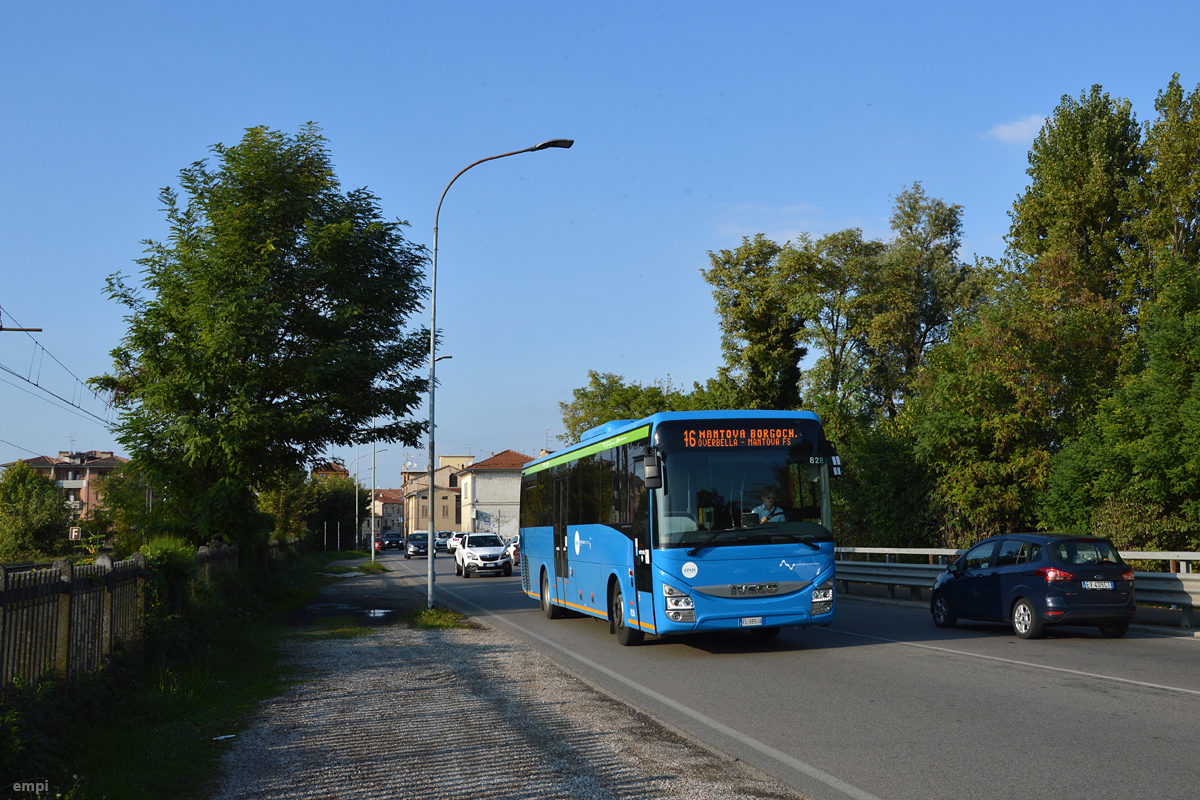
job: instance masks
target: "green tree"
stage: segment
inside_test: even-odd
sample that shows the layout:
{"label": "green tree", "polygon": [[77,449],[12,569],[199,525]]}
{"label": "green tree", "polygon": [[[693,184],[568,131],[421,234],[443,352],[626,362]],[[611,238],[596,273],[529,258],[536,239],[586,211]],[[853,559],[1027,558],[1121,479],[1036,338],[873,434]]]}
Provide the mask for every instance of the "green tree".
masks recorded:
{"label": "green tree", "polygon": [[622,376],[588,370],[589,382],[587,387],[574,389],[572,401],[559,403],[565,433],[557,437],[567,445],[577,443],[583,433],[589,429],[611,421],[624,419],[635,420],[663,411],[691,410],[696,407],[693,400],[672,385],[669,377],[664,381],[656,381],[647,386],[635,382],[627,384]]}
{"label": "green tree", "polygon": [[935,500],[945,538],[959,544],[991,532],[1033,527],[1054,454],[1086,430],[1098,404],[1110,394],[1133,359],[1129,341],[1136,328],[1135,300],[1146,280],[1127,257],[1139,247],[1133,223],[1137,216],[1134,200],[1143,167],[1136,124],[1128,101],[1113,101],[1097,87],[1077,100],[1065,96],[1029,151],[1029,187],[1013,206],[1007,266],[999,288],[975,314],[953,329],[948,343],[934,349],[920,381],[919,407],[913,417],[918,455],[936,476]]}
{"label": "green tree", "polygon": [[323,543],[327,531],[330,550],[336,548],[338,532],[340,524],[342,550],[350,548],[355,544],[356,499],[358,504],[357,520],[361,521],[369,517],[370,491],[357,486],[353,478],[312,478],[309,483],[311,502],[304,519],[315,544]]}
{"label": "green tree", "polygon": [[1144,213],[1138,222],[1139,239],[1145,244],[1138,253],[1146,258],[1172,257],[1186,264],[1200,265],[1200,84],[1189,96],[1183,90],[1176,73],[1165,91],[1160,92],[1155,102],[1158,118],[1147,124],[1142,149],[1146,172],[1139,197]]}
{"label": "green tree", "polygon": [[309,531],[305,520],[311,512],[314,498],[314,490],[307,475],[301,469],[285,474],[260,489],[257,495],[257,506],[259,511],[270,515],[274,522],[271,537],[273,541],[282,541],[306,538]]}
{"label": "green tree", "polygon": [[121,465],[100,481],[98,490],[102,508],[97,512],[97,516],[102,516],[119,553],[123,555],[131,554],[156,536],[173,534],[173,524],[178,524],[170,512],[171,498],[156,492],[134,462]]}
{"label": "green tree", "polygon": [[871,280],[885,247],[881,242],[864,240],[860,229],[848,229],[827,235],[814,242],[806,235],[787,247],[780,259],[794,278],[790,283],[787,301],[795,317],[809,321],[797,334],[800,341],[815,348],[819,355],[812,367],[804,372],[800,382],[807,400],[832,430],[835,438],[842,438],[851,420],[863,414],[865,368],[860,347],[864,320],[861,303],[864,288]]}
{"label": "green tree", "polygon": [[1197,265],[1200,261],[1200,88],[1188,96],[1175,75],[1156,99],[1157,118],[1146,125],[1140,151],[1141,181],[1126,192],[1121,210],[1128,234],[1121,252],[1124,275],[1118,282],[1124,313],[1122,360],[1111,395],[1098,391],[1090,422],[1055,455],[1047,488],[1038,508],[1043,525],[1068,531],[1103,533],[1130,549],[1183,549],[1196,544],[1198,525],[1194,448],[1198,433],[1195,417],[1197,354]]}
{"label": "green tree", "polygon": [[800,406],[800,363],[807,351],[799,342],[806,321],[788,301],[797,275],[780,260],[785,248],[759,234],[752,240],[745,236],[738,249],[709,252],[711,268],[700,272],[712,287],[722,334],[721,346],[725,364],[719,368],[716,383],[710,382],[707,390],[735,407],[754,409],[794,409]]}
{"label": "green tree", "polygon": [[1049,256],[1064,256],[1073,278],[1093,294],[1129,303],[1138,290],[1140,276],[1127,272],[1125,256],[1136,244],[1129,222],[1133,209],[1131,194],[1143,173],[1139,128],[1128,99],[1114,100],[1097,84],[1077,100],[1065,94],[1031,147],[1027,172],[1032,183],[1013,205],[1009,241],[1012,256],[1023,263]]}
{"label": "green tree", "polygon": [[54,553],[65,545],[67,530],[72,520],[66,506],[64,493],[52,480],[38,473],[22,461],[18,461],[0,474],[0,559],[11,559],[30,555]]}
{"label": "green tree", "polygon": [[863,317],[861,347],[870,406],[883,409],[889,419],[896,419],[901,406],[915,391],[914,384],[930,349],[946,340],[952,320],[963,321],[985,292],[991,271],[980,263],[973,267],[959,260],[963,207],[927,196],[919,181],[895,197],[890,225],[895,235],[878,261],[878,267],[866,274],[860,304]]}
{"label": "green tree", "polygon": [[1114,536],[1124,547],[1175,550],[1200,547],[1200,276],[1195,267],[1171,255],[1155,270],[1156,299],[1143,308],[1144,321],[1139,334],[1145,366],[1136,377],[1100,404],[1091,429],[1058,454],[1040,512],[1047,526],[1083,533],[1092,530]]}
{"label": "green tree", "polygon": [[[346,445],[380,439],[416,446],[425,424],[408,418],[427,386],[414,372],[427,352],[427,332],[402,330],[427,291],[420,281],[426,253],[403,238],[402,223],[381,219],[378,200],[365,189],[341,192],[323,137],[311,123],[292,136],[265,128],[251,128],[236,146],[214,145],[215,168],[199,161],[179,173],[186,204],[169,187],[161,193],[171,234],[165,243],[147,241],[147,255],[141,261],[146,298],[120,274],[110,277],[108,294],[128,309],[128,332],[114,353],[114,371],[93,383],[113,393],[123,414],[117,433],[143,475],[171,498],[173,514],[190,525],[193,541],[243,536],[255,512],[254,489],[301,467],[333,444]],[[373,431],[369,422],[378,415],[393,419]]]}

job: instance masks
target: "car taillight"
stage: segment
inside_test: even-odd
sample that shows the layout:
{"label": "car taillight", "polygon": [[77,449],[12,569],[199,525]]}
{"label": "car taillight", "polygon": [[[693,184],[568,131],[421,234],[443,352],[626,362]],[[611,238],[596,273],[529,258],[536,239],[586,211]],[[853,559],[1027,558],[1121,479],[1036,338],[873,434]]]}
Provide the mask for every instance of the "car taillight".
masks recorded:
{"label": "car taillight", "polygon": [[1073,574],[1054,567],[1043,567],[1035,570],[1035,574],[1043,577],[1048,581],[1067,581],[1074,580]]}
{"label": "car taillight", "polygon": [[1122,581],[1130,582],[1134,582],[1134,572],[1130,569],[1122,573],[1121,578]]}

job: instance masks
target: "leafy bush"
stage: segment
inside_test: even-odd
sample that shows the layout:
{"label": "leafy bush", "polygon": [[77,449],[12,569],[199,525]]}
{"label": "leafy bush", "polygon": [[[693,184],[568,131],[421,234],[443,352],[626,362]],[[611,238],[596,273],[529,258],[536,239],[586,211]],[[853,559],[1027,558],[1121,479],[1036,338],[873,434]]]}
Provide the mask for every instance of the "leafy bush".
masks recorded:
{"label": "leafy bush", "polygon": [[140,549],[146,558],[150,575],[147,582],[151,603],[150,614],[181,612],[190,581],[197,571],[196,550],[184,537],[171,535],[158,535]]}
{"label": "leafy bush", "polygon": [[0,474],[0,559],[11,560],[38,554],[52,554],[66,544],[66,530],[71,520],[65,507],[63,491],[49,479],[38,473],[22,461],[18,461]]}

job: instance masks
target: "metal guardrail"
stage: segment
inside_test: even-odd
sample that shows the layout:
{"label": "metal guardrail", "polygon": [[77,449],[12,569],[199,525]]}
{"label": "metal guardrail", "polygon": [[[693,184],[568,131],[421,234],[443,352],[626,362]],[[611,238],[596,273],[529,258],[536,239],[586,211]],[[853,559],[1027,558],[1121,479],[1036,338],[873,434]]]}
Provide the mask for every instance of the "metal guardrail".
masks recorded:
{"label": "metal guardrail", "polygon": [[[891,597],[895,597],[895,587],[908,587],[912,597],[920,599],[920,590],[930,588],[949,560],[965,551],[948,548],[834,548],[837,554],[885,555],[889,561],[851,560],[836,560],[836,578],[844,594],[851,594],[849,583],[885,585]],[[1167,561],[1180,564],[1181,572],[1135,572],[1135,588],[1138,603],[1177,606],[1183,611],[1181,626],[1194,628],[1194,609],[1200,602],[1200,574],[1192,571],[1193,562],[1200,561],[1200,552],[1164,552],[1120,551],[1122,558],[1135,561]],[[898,557],[925,556],[931,563],[921,564],[897,562]],[[935,558],[943,563],[932,563]]]}

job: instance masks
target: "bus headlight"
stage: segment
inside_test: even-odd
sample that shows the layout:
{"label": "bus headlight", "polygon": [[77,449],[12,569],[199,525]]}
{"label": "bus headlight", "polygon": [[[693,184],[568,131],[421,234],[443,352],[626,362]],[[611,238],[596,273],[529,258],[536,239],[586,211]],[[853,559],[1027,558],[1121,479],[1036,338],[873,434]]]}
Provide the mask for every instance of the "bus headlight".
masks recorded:
{"label": "bus headlight", "polygon": [[665,609],[668,619],[677,622],[695,622],[694,600],[685,593],[669,585],[663,584],[663,591],[665,602]]}
{"label": "bus headlight", "polygon": [[811,614],[816,615],[826,613],[830,611],[833,603],[835,583],[834,579],[830,578],[812,591],[812,599]]}

